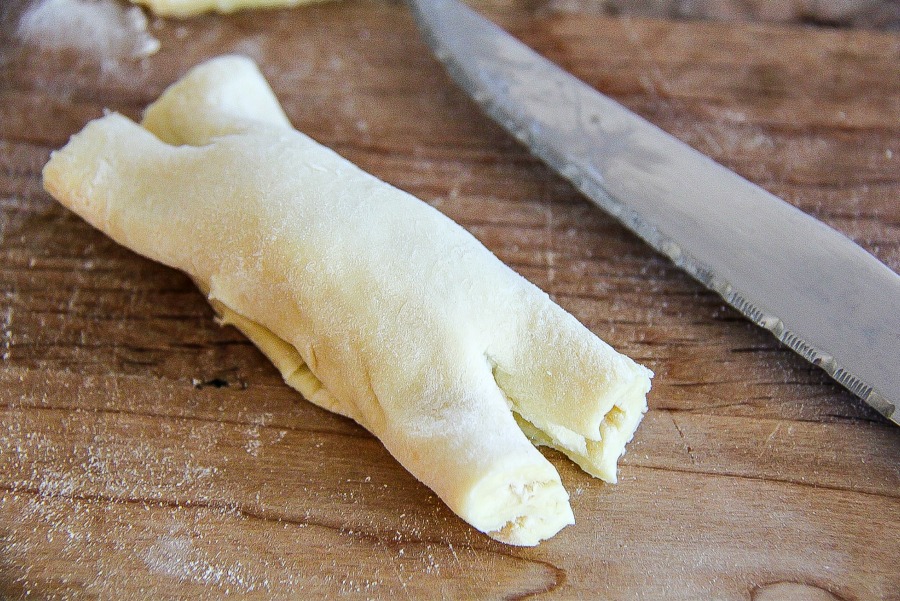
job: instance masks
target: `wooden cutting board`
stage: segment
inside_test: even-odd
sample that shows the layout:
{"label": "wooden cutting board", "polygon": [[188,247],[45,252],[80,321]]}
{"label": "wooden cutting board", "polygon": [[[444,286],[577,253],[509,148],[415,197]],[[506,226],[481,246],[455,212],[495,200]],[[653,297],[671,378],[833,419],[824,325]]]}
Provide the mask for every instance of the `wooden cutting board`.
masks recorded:
{"label": "wooden cutting board", "polygon": [[[162,50],[144,61],[107,64],[71,53],[22,48],[6,34],[0,78],[0,598],[81,599],[489,598],[688,599],[900,599],[900,431],[690,279],[546,169],[488,119],[454,86],[420,40],[404,7],[396,2],[349,1],[299,9],[150,23]],[[559,454],[547,452],[571,494],[577,523],[534,549],[508,547],[473,531],[398,465],[372,436],[351,422],[314,407],[284,385],[274,368],[237,331],[214,324],[212,311],[186,277],[115,245],[44,194],[39,173],[50,152],[106,107],[133,117],[192,64],[227,51],[257,58],[295,125],[385,180],[416,194],[465,226],[501,258],[549,293],[596,333],[657,372],[649,411],[625,458],[615,487],[588,477]],[[896,271],[900,268],[900,35],[752,24],[681,23],[552,11],[500,0],[481,4],[491,15],[546,55],[702,151],[851,236]]]}

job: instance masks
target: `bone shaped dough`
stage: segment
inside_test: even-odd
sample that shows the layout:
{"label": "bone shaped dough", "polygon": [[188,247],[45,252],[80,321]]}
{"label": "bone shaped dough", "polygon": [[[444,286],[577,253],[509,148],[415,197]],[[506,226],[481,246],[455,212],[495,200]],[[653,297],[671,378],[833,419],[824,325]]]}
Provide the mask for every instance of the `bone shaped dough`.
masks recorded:
{"label": "bone shaped dough", "polygon": [[223,13],[230,13],[245,9],[259,9],[286,8],[326,1],[328,0],[131,0],[136,4],[143,4],[151,11],[158,16],[184,18],[212,11]]}
{"label": "bone shaped dough", "polygon": [[466,521],[499,541],[531,546],[575,521],[557,471],[527,440],[559,449],[592,475],[615,482],[616,462],[644,413],[651,372],[608,346],[531,284],[507,267],[470,234],[429,205],[373,177],[291,127],[271,89],[251,60],[227,55],[198,65],[147,109],[141,126],[116,113],[93,121],[52,156],[44,171],[45,187],[54,197],[124,246],[189,274],[225,321],[241,329],[277,366],[287,382],[313,403],[354,419],[379,438],[392,455]]}

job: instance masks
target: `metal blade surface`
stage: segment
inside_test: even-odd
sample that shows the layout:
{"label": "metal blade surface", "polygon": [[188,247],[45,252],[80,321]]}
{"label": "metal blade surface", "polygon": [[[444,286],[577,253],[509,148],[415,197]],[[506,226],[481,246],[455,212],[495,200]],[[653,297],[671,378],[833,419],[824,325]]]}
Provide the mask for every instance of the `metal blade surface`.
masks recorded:
{"label": "metal blade surface", "polygon": [[486,112],[583,193],[760,326],[766,328],[797,353],[818,366],[889,419],[900,422],[900,277],[847,237],[706,157],[548,61],[489,21],[456,0],[408,0],[427,42],[452,76]]}

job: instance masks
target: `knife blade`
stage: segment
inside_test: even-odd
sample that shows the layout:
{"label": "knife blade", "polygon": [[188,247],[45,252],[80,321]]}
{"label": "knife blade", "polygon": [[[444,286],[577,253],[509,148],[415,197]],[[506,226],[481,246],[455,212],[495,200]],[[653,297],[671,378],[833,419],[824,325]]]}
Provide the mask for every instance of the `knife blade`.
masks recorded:
{"label": "knife blade", "polygon": [[827,373],[890,420],[900,422],[900,276],[842,234],[710,159],[571,75],[457,0],[409,0],[409,5],[424,38],[455,81],[492,117],[540,158],[592,200],[754,322],[770,331],[783,343]]}

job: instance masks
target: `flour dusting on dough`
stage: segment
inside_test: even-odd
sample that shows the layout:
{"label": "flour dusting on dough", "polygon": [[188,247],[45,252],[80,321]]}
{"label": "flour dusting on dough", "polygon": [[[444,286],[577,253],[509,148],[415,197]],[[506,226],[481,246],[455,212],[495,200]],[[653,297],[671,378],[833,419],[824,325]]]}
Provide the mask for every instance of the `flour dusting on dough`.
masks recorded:
{"label": "flour dusting on dough", "polygon": [[123,60],[137,60],[153,54],[159,50],[161,43],[147,31],[148,21],[141,9],[134,6],[127,7],[112,0],[37,0],[22,15],[17,30],[17,35],[22,41],[44,48],[61,50],[67,49],[98,58],[103,69],[108,70]]}

